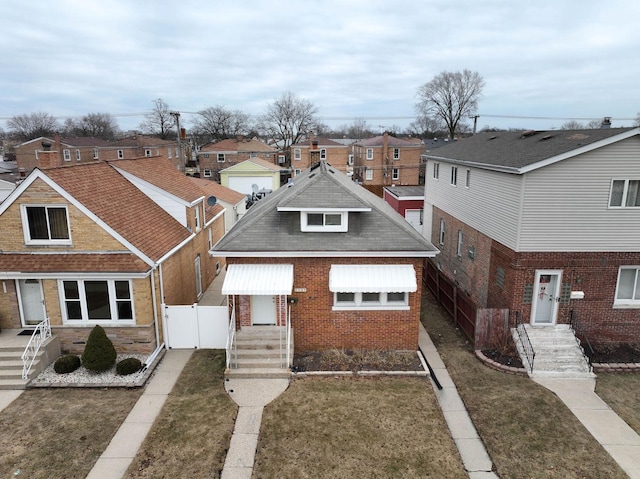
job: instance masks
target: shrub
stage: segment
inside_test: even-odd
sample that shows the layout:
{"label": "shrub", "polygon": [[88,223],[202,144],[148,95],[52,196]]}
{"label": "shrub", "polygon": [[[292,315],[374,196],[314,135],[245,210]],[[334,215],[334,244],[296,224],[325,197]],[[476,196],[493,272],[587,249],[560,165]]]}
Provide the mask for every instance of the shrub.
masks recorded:
{"label": "shrub", "polygon": [[115,364],[116,360],[117,354],[112,342],[107,336],[102,326],[96,325],[89,335],[82,358],[82,365],[87,369],[91,371],[99,372],[108,370]]}
{"label": "shrub", "polygon": [[81,363],[80,357],[74,354],[68,354],[61,356],[55,361],[54,365],[54,369],[56,373],[60,374],[64,374],[69,373],[74,371],[80,367]]}
{"label": "shrub", "polygon": [[116,370],[117,374],[123,376],[132,374],[139,371],[142,367],[142,363],[139,359],[130,357],[132,358],[126,358],[118,362],[116,366]]}

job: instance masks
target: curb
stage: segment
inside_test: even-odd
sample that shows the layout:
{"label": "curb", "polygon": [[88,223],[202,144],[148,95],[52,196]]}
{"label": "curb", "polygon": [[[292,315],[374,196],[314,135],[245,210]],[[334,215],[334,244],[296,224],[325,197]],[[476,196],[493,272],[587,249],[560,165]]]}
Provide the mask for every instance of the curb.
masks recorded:
{"label": "curb", "polygon": [[594,372],[602,372],[609,373],[613,372],[634,373],[640,373],[640,363],[593,363],[592,366]]}
{"label": "curb", "polygon": [[491,368],[498,371],[520,376],[528,377],[528,373],[527,373],[525,368],[518,368],[504,365],[492,360],[484,355],[481,350],[475,350],[475,354],[478,359],[486,365]]}

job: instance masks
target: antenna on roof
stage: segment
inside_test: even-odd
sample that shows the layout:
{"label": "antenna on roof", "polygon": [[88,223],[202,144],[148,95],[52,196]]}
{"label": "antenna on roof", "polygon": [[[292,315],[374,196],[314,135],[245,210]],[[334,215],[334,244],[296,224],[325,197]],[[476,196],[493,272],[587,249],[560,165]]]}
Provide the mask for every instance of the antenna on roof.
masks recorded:
{"label": "antenna on roof", "polygon": [[214,196],[209,196],[207,199],[207,204],[210,206],[215,206],[215,205],[217,202],[217,198]]}
{"label": "antenna on roof", "polygon": [[251,186],[253,193],[258,193],[259,191],[259,186],[256,184],[252,184]]}

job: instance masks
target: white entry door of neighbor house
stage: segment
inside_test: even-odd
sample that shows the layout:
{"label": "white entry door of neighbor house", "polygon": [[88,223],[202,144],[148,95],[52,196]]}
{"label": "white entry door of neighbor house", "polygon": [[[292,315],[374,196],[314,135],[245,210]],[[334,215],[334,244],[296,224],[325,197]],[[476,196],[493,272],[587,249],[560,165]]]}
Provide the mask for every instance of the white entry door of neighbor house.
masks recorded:
{"label": "white entry door of neighbor house", "polygon": [[422,233],[421,213],[421,209],[406,209],[405,212],[405,218],[412,226],[415,229],[419,232]]}
{"label": "white entry door of neighbor house", "polygon": [[255,295],[251,297],[251,303],[252,325],[276,325],[276,297],[267,295]]}
{"label": "white entry door of neighbor house", "polygon": [[556,323],[559,301],[561,282],[561,275],[562,271],[556,270],[541,270],[536,272],[536,278],[534,286],[534,295],[532,303],[532,309],[531,324],[536,325],[552,325]]}
{"label": "white entry door of neighbor house", "polygon": [[44,297],[40,280],[36,279],[19,279],[20,302],[22,314],[22,326],[31,326],[36,325],[45,319]]}

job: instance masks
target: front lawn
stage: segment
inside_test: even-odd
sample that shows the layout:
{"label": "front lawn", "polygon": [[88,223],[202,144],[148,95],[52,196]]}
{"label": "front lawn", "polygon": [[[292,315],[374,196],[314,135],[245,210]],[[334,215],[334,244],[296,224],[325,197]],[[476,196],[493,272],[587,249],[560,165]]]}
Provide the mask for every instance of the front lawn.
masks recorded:
{"label": "front lawn", "polygon": [[640,374],[636,373],[598,373],[596,383],[596,393],[632,428],[640,435]]}

